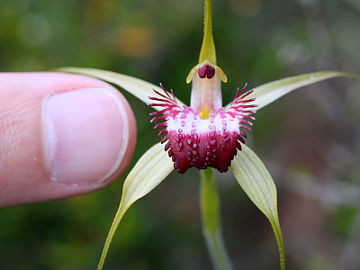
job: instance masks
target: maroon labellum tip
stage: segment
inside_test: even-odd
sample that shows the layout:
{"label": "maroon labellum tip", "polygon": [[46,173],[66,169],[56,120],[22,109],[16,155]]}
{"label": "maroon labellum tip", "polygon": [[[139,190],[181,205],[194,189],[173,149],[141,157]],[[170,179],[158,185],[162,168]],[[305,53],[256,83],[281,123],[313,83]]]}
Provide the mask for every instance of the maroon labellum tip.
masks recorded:
{"label": "maroon labellum tip", "polygon": [[174,167],[179,173],[183,173],[192,167],[203,169],[210,167],[216,168],[221,172],[226,172],[238,150],[241,150],[241,143],[245,143],[247,136],[241,128],[245,130],[251,131],[252,124],[250,121],[254,119],[250,114],[253,113],[246,110],[251,99],[246,99],[247,93],[237,93],[231,105],[227,108],[222,107],[211,113],[211,117],[207,119],[201,119],[198,112],[194,111],[191,107],[183,106],[178,105],[172,92],[170,96],[170,94],[163,88],[164,93],[156,92],[156,94],[162,98],[154,98],[160,103],[152,105],[164,107],[161,111],[162,115],[156,114],[151,122],[157,122],[155,128],[167,127],[160,131],[159,135],[165,135],[161,142],[166,143],[165,150],[172,159],[174,163]]}

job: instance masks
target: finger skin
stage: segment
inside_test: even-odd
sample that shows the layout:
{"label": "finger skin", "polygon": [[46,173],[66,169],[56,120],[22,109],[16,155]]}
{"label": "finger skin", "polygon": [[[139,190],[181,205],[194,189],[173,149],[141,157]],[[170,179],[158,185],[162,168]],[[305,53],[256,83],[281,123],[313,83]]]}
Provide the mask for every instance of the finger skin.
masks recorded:
{"label": "finger skin", "polygon": [[[129,105],[123,96],[111,85],[89,77],[79,75],[56,73],[0,73],[0,206],[6,206],[61,198],[90,192],[101,188],[115,180],[124,170],[128,165],[134,151],[136,140],[136,127],[134,115]],[[119,100],[123,106],[127,116],[126,125],[122,127],[127,129],[129,133],[129,139],[127,143],[124,157],[116,171],[103,183],[87,185],[64,184],[51,180],[51,175],[44,150],[42,122],[42,105],[44,98],[54,95],[71,91],[80,91],[87,88],[105,88],[112,92]]]}

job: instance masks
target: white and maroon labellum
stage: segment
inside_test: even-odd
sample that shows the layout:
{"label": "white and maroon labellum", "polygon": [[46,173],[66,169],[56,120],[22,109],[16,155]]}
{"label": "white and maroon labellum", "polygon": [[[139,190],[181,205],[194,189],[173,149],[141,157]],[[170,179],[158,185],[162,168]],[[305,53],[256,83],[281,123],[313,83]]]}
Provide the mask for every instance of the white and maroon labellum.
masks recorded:
{"label": "white and maroon labellum", "polygon": [[[194,79],[207,80],[207,86],[212,85],[218,86],[221,82],[210,82],[214,79],[219,79],[217,75],[213,73],[213,67],[205,64],[198,72],[194,74],[193,80],[192,107],[179,106],[172,91],[170,93],[162,87],[163,92],[159,92],[154,90],[158,97],[150,97],[155,103],[149,105],[163,108],[159,111],[149,114],[155,117],[150,122],[158,122],[154,128],[164,128],[159,132],[159,136],[165,135],[161,142],[166,143],[165,150],[173,160],[175,169],[180,173],[184,173],[188,168],[195,167],[199,169],[204,169],[208,167],[213,167],[217,169],[221,172],[226,172],[238,150],[241,150],[241,143],[245,143],[246,134],[242,129],[250,131],[252,125],[251,120],[255,119],[251,110],[255,105],[248,104],[254,99],[245,99],[251,92],[244,93],[244,87],[240,92],[238,91],[233,101],[227,108],[221,107],[221,98],[219,102],[218,96],[222,93],[214,92],[210,92],[215,89],[195,89],[199,92],[194,92],[194,86],[204,88],[203,83]],[[204,107],[206,115],[204,117]],[[197,99],[194,101],[194,95]]]}

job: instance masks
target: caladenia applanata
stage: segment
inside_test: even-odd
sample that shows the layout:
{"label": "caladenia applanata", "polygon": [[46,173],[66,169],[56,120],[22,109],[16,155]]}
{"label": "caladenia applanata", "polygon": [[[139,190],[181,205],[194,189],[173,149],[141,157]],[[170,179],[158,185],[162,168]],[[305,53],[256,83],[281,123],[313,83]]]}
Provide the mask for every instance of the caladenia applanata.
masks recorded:
{"label": "caladenia applanata", "polygon": [[[155,90],[155,93],[161,98],[155,97],[150,98],[156,102],[149,105],[153,107],[160,107],[161,110],[150,114],[155,117],[150,121],[157,122],[155,128],[163,128],[158,135],[165,135],[161,141],[162,144],[166,142],[165,149],[174,162],[174,168],[181,174],[191,167],[195,167],[198,169],[205,169],[209,166],[217,169],[221,172],[226,172],[230,166],[232,161],[238,150],[241,150],[241,143],[245,143],[246,133],[240,129],[242,128],[251,132],[252,120],[255,120],[254,113],[251,109],[257,106],[249,104],[255,100],[245,98],[252,92],[243,93],[243,91],[237,92],[235,97],[231,104],[226,108],[221,106],[221,95],[216,94],[214,99],[211,95],[221,89],[213,89],[207,93],[208,89],[212,89],[206,84],[215,84],[210,80],[218,78],[202,78],[198,75],[194,75],[193,80],[205,80],[204,91],[196,86],[202,83],[195,83],[192,91],[193,95],[197,96],[191,106],[179,106],[173,93],[168,93],[164,88],[162,93]],[[203,64],[198,71],[202,68],[210,66],[209,64]],[[196,92],[204,92],[201,94]]]}
{"label": "caladenia applanata", "polygon": [[250,199],[268,219],[274,231],[280,254],[280,268],[285,270],[285,251],[278,216],[276,187],[269,173],[257,155],[245,145],[246,132],[251,131],[256,111],[298,88],[334,77],[349,77],[360,81],[360,77],[354,74],[336,71],[327,71],[310,73],[277,80],[246,91],[246,86],[235,92],[233,101],[225,107],[222,103],[221,84],[227,82],[227,76],[217,64],[212,31],[212,0],[205,0],[204,36],[198,64],[191,70],[186,80],[187,84],[192,82],[192,90],[190,106],[185,105],[175,97],[173,91],[167,92],[163,86],[159,87],[139,79],[121,74],[103,70],[80,68],[64,68],[59,71],[78,73],[96,77],[115,84],[132,94],[156,110],[151,115],[156,129],[161,128],[158,136],[163,136],[161,142],[150,148],[138,161],[125,180],[120,204],[104,246],[97,270],[102,269],[112,240],[116,230],[125,213],[133,203],[150,192],[164,180],[174,169],[181,174],[191,167],[200,168],[200,201],[204,233],[214,267],[218,269],[232,269],[223,243],[219,210],[219,198],[215,180],[212,171],[212,167],[223,173],[229,169]]}

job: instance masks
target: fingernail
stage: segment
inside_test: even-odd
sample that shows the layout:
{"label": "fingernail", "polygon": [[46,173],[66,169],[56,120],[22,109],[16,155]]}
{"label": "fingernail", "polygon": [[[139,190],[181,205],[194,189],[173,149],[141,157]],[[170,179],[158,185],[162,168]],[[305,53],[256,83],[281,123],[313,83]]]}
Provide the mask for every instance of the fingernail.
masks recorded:
{"label": "fingernail", "polygon": [[44,146],[45,154],[51,175],[51,180],[63,183],[81,185],[89,185],[102,183],[108,179],[116,170],[119,166],[123,158],[128,143],[128,127],[127,118],[125,111],[121,102],[110,90],[98,88],[91,88],[62,93],[49,97],[44,100],[43,113]]}

